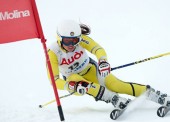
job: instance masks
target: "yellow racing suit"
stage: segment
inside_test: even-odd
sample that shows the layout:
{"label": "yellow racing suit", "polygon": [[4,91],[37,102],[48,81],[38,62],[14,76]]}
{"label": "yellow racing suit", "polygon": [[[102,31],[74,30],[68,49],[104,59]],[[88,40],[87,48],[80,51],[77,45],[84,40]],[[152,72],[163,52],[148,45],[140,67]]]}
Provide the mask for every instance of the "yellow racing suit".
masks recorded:
{"label": "yellow racing suit", "polygon": [[[104,86],[105,87],[111,91],[118,93],[131,95],[134,96],[138,96],[143,93],[147,89],[146,85],[144,85],[133,83],[123,81],[117,78],[112,74],[111,73],[103,79],[99,74],[98,69],[98,65],[97,63],[99,59],[103,59],[107,60],[107,56],[105,51],[101,46],[88,36],[86,35],[82,35],[81,38],[81,42],[77,45],[75,50],[72,52],[68,52],[61,47],[60,40],[59,40],[53,44],[49,48],[48,52],[53,72],[55,78],[55,82],[57,86],[58,89],[63,90],[68,90],[69,92],[68,85],[67,87],[69,81],[85,81],[93,84],[93,88],[92,86],[88,91],[87,94],[91,95],[95,98],[97,97],[101,88],[100,86]],[[96,56],[96,61],[89,57],[87,51]],[[50,79],[49,71],[48,75]],[[61,74],[63,77],[65,78],[61,78]]]}

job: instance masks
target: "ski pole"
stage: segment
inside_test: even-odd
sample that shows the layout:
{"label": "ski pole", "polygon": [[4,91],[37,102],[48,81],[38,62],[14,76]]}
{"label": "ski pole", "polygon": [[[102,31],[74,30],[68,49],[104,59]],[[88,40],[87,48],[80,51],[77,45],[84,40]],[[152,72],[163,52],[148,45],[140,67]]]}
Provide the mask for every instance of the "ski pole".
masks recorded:
{"label": "ski pole", "polygon": [[111,67],[111,71],[122,68],[126,67],[137,64],[148,61],[154,59],[159,58],[165,56],[170,55],[170,52],[169,52],[162,54],[151,57],[141,60],[130,63],[122,65],[112,68]]}
{"label": "ski pole", "polygon": [[[55,99],[53,100],[52,100],[48,102],[38,106],[40,107],[38,108],[42,108],[56,101]],[[59,97],[60,99],[63,98],[70,96],[76,92],[72,92],[72,93]]]}

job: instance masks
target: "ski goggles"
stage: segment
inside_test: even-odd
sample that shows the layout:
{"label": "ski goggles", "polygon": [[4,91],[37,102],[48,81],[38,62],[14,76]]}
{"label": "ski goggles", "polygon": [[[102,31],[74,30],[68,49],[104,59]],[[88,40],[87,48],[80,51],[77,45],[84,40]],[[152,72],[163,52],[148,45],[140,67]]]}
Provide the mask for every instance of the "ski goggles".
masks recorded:
{"label": "ski goggles", "polygon": [[74,46],[80,42],[80,37],[62,37],[62,39],[61,43],[66,46],[73,45]]}

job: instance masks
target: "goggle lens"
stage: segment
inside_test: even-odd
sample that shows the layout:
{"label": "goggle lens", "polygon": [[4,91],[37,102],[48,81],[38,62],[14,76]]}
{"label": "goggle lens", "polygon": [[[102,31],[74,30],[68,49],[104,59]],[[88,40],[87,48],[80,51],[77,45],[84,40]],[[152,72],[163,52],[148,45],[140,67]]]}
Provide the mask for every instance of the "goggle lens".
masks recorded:
{"label": "goggle lens", "polygon": [[80,38],[76,37],[65,37],[63,38],[62,39],[62,44],[64,44],[66,46],[73,45],[73,46],[77,44],[78,42],[79,44]]}

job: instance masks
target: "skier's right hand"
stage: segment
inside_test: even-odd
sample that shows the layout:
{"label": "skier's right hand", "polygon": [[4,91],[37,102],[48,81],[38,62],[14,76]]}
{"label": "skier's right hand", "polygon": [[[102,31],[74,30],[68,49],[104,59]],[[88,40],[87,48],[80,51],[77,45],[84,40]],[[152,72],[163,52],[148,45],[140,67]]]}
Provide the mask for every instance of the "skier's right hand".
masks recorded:
{"label": "skier's right hand", "polygon": [[82,95],[86,94],[91,86],[92,85],[85,81],[77,81],[79,82],[74,81],[70,81],[68,84],[68,88],[70,92],[70,90],[76,92],[81,95]]}
{"label": "skier's right hand", "polygon": [[108,75],[109,75],[111,70],[110,65],[106,60],[102,59],[98,61],[100,62],[97,64],[99,64],[98,68],[100,76],[104,78]]}

